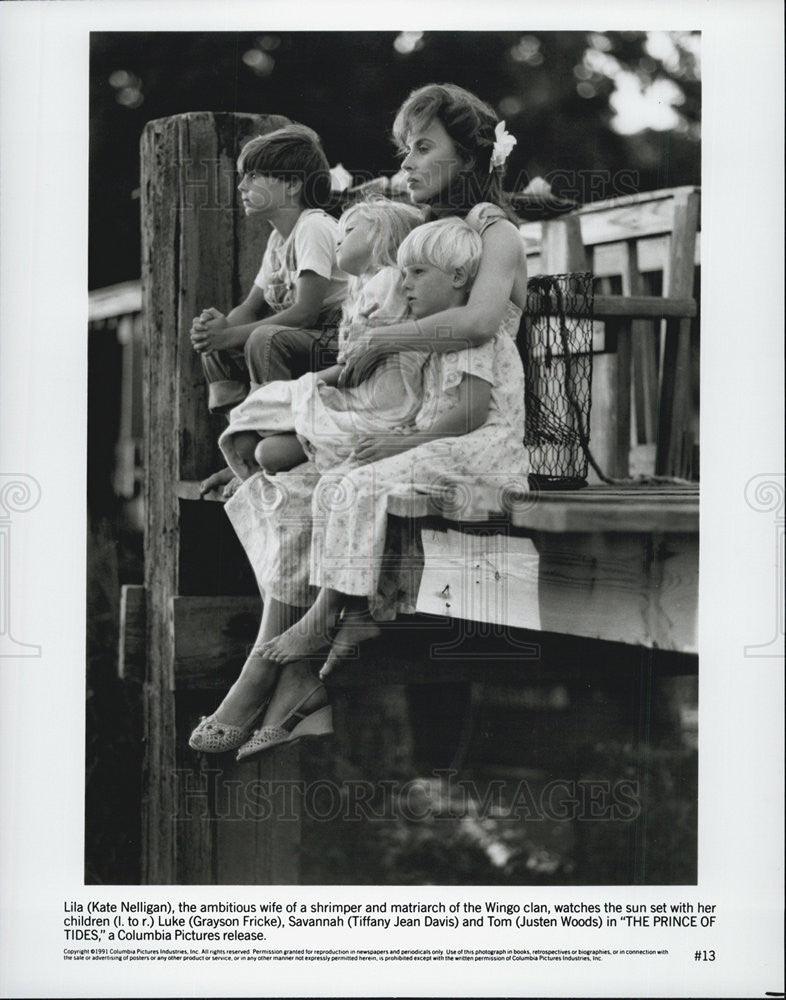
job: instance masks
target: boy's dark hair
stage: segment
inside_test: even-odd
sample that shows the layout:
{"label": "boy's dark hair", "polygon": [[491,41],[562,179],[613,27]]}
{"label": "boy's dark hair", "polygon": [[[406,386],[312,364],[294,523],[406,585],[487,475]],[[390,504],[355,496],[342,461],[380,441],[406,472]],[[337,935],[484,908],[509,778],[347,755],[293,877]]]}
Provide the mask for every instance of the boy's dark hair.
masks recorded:
{"label": "boy's dark hair", "polygon": [[301,200],[307,208],[326,208],[331,202],[330,167],[321,145],[321,141],[316,132],[304,125],[294,123],[285,127],[252,139],[242,148],[238,160],[238,168],[241,172],[254,171],[282,180],[298,179],[302,181]]}

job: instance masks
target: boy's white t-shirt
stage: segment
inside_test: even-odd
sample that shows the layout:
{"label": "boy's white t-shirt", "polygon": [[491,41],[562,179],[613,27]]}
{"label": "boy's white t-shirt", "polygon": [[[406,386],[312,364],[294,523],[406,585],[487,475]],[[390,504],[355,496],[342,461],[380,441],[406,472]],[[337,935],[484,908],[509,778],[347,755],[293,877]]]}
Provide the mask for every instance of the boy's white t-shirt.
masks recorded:
{"label": "boy's white t-shirt", "polygon": [[346,295],[348,275],[339,269],[336,258],[336,246],[338,230],[338,222],[321,209],[306,209],[301,213],[292,231],[285,240],[274,227],[270,235],[261,266],[254,283],[263,290],[266,301],[276,313],[290,307],[295,301],[295,283],[302,272],[311,271],[329,280],[329,286],[323,302],[323,310],[341,305]]}

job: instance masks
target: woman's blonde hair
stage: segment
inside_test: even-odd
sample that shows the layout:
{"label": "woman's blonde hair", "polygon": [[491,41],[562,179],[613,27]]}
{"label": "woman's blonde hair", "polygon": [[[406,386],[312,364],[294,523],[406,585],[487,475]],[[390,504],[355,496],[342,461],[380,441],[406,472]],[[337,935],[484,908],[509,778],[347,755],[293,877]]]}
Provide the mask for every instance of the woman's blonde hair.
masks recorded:
{"label": "woman's blonde hair", "polygon": [[411,205],[394,201],[381,196],[356,201],[346,209],[339,220],[339,227],[346,227],[354,217],[361,216],[371,222],[377,230],[378,240],[375,249],[376,262],[377,267],[390,266],[397,266],[397,251],[405,237],[416,227],[423,223],[423,212]]}
{"label": "woman's blonde hair", "polygon": [[482,251],[482,241],[480,236],[467,222],[455,217],[449,217],[424,224],[411,232],[401,244],[398,254],[398,264],[401,268],[426,263],[447,272],[464,267],[470,280],[475,276],[478,270]]}

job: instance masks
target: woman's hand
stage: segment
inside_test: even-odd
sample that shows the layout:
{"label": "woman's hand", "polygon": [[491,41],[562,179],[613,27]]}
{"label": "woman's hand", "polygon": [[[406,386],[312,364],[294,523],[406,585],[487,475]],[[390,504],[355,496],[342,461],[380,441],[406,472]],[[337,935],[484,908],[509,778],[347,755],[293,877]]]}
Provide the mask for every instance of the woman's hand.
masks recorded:
{"label": "woman's hand", "polygon": [[226,316],[212,307],[203,311],[192,323],[190,337],[193,348],[200,353],[223,349],[232,346],[226,334],[228,323]]}
{"label": "woman's hand", "polygon": [[389,433],[374,437],[365,437],[360,439],[354,450],[354,455],[359,464],[364,465],[398,454],[415,447],[420,442],[417,433],[407,435]]}

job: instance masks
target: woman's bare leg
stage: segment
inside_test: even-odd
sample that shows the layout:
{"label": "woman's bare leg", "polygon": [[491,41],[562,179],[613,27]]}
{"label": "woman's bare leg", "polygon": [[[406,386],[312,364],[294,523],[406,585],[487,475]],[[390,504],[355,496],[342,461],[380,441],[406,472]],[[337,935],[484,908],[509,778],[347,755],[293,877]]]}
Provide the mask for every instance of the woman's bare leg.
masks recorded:
{"label": "woman's bare leg", "polygon": [[231,725],[243,725],[264,701],[275,684],[281,669],[280,664],[271,660],[260,650],[262,645],[285,629],[302,615],[303,608],[296,607],[268,598],[265,603],[258,637],[247,659],[237,680],[232,686],[214,714],[218,721]]}
{"label": "woman's bare leg", "polygon": [[[308,663],[301,660],[286,665],[282,668],[270,702],[260,726],[278,726],[285,721],[294,708],[300,703],[300,710],[307,714],[316,711],[328,703],[327,691],[318,681],[314,671]],[[304,703],[302,700],[310,695]]]}
{"label": "woman's bare leg", "polygon": [[347,599],[337,632],[333,640],[326,660],[319,672],[319,678],[323,680],[329,676],[340,666],[341,662],[356,657],[359,645],[363,642],[380,635],[380,627],[370,614],[367,599],[354,597]]}
{"label": "woman's bare leg", "polygon": [[265,655],[275,662],[282,664],[290,663],[316,654],[331,642],[329,634],[346,600],[345,596],[341,592],[322,587],[314,603],[302,617],[280,634],[263,644],[262,648]]}

